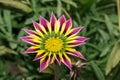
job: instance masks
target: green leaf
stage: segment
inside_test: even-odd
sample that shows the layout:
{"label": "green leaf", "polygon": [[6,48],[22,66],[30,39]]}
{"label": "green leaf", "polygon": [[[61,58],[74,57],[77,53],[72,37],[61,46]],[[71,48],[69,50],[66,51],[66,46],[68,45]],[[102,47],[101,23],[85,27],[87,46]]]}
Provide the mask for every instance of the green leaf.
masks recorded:
{"label": "green leaf", "polygon": [[9,10],[5,10],[3,11],[4,13],[4,20],[7,27],[9,33],[11,34],[12,33],[12,29],[11,18],[11,11]]}
{"label": "green leaf", "polygon": [[15,10],[19,11],[23,12],[28,13],[32,11],[32,9],[25,4],[18,1],[12,0],[0,0],[1,7],[2,6],[3,6],[3,8],[11,9],[9,8],[13,9],[17,9]]}
{"label": "green leaf", "polygon": [[61,14],[62,8],[62,4],[60,0],[57,0],[57,12],[58,18]]}
{"label": "green leaf", "polygon": [[16,52],[11,49],[4,46],[0,46],[0,56],[10,53],[15,54],[16,56]]}
{"label": "green leaf", "polygon": [[105,23],[109,32],[110,36],[113,37],[113,32],[112,34],[113,30],[113,24],[110,20],[108,16],[109,15],[104,14],[105,19]]}
{"label": "green leaf", "polygon": [[120,39],[119,42],[118,40],[112,50],[112,52],[111,52],[106,65],[106,69],[105,70],[107,76],[113,68],[120,62]]}
{"label": "green leaf", "polygon": [[101,70],[94,61],[92,61],[90,62],[92,69],[93,67],[93,71],[94,71],[97,78],[97,80],[105,80],[105,78]]}
{"label": "green leaf", "polygon": [[100,29],[98,30],[104,40],[108,41],[110,38],[110,37],[107,32],[106,32],[103,30]]}
{"label": "green leaf", "polygon": [[62,0],[64,3],[69,4],[75,7],[76,8],[77,8],[77,4],[71,0]]}

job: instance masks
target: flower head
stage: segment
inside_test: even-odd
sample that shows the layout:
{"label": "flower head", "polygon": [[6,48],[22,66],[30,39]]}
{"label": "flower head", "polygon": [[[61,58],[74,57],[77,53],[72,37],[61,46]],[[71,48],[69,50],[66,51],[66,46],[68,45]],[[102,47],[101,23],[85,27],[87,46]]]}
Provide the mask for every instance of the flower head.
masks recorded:
{"label": "flower head", "polygon": [[36,53],[36,55],[34,61],[39,60],[40,60],[40,71],[42,71],[46,68],[47,68],[49,64],[52,64],[55,60],[59,63],[58,64],[64,63],[70,70],[72,66],[71,63],[71,61],[68,55],[76,56],[77,57],[82,59],[86,59],[85,58],[80,52],[76,51],[77,50],[73,47],[83,44],[85,44],[85,41],[89,39],[88,38],[80,36],[77,36],[77,34],[84,28],[82,27],[72,28],[72,20],[70,19],[66,20],[65,16],[63,15],[57,20],[54,14],[55,13],[52,13],[50,18],[50,22],[49,22],[44,18],[40,16],[39,20],[41,21],[38,23],[34,21],[32,21],[34,26],[35,30],[24,29],[25,32],[28,33],[28,36],[25,36],[21,37],[21,40],[27,43],[31,44],[31,47],[27,49],[24,53]]}

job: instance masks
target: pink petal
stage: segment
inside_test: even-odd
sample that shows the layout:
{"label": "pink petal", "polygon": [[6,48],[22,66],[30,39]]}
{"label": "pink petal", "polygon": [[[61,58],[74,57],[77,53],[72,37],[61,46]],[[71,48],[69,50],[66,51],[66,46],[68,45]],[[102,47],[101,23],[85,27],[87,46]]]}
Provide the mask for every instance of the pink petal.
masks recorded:
{"label": "pink petal", "polygon": [[25,42],[33,45],[37,44],[39,43],[35,42],[31,39],[27,39],[27,38],[23,36],[24,37],[20,37],[21,40]]}
{"label": "pink petal", "polygon": [[28,48],[25,52],[24,50],[25,55],[27,53],[35,53],[37,49],[35,48],[30,48],[32,47]]}
{"label": "pink petal", "polygon": [[53,12],[52,13],[50,19],[50,23],[53,31],[55,25],[56,19],[56,18]]}
{"label": "pink petal", "polygon": [[56,59],[59,65],[61,64],[61,59],[59,55],[56,55]]}
{"label": "pink petal", "polygon": [[49,55],[49,60],[48,64],[51,64],[54,56],[52,54],[50,57]]}
{"label": "pink petal", "polygon": [[32,35],[36,35],[36,32],[32,30],[27,29],[23,29],[25,32],[31,35],[32,33]]}
{"label": "pink petal", "polygon": [[69,28],[70,27],[72,26],[72,19],[70,19],[66,21],[65,31],[67,31]]}
{"label": "pink petal", "polygon": [[35,29],[40,30],[38,31],[43,32],[38,23],[34,21],[32,21]]}
{"label": "pink petal", "polygon": [[82,55],[83,54],[77,51],[74,52],[67,52],[67,54],[77,57],[78,57],[85,60],[85,57]]}
{"label": "pink petal", "polygon": [[47,30],[47,21],[44,17],[40,16],[39,21],[40,19],[40,24],[43,25]]}
{"label": "pink petal", "polygon": [[36,55],[33,61],[35,61],[41,59],[44,55],[44,53],[43,53],[39,55]]}
{"label": "pink petal", "polygon": [[69,35],[69,36],[74,34],[78,34],[83,28],[84,27],[76,27],[78,28],[74,28],[70,34]]}
{"label": "pink petal", "polygon": [[73,40],[77,40],[83,42],[89,39],[89,38],[79,36],[77,37]]}
{"label": "pink petal", "polygon": [[78,46],[84,44],[85,44],[85,42],[77,41],[73,43],[69,43],[68,45],[72,45],[72,47]]}
{"label": "pink petal", "polygon": [[41,72],[46,68],[48,67],[48,63],[47,65],[48,59],[47,58],[49,57],[44,58],[44,59],[40,61],[40,72]]}
{"label": "pink petal", "polygon": [[70,61],[64,56],[63,57],[63,62],[71,71],[71,68],[72,66]]}
{"label": "pink petal", "polygon": [[64,15],[63,15],[58,19],[60,22],[60,28],[66,20],[66,19]]}
{"label": "pink petal", "polygon": [[24,37],[20,37],[23,39],[33,39],[29,36],[22,36]]}

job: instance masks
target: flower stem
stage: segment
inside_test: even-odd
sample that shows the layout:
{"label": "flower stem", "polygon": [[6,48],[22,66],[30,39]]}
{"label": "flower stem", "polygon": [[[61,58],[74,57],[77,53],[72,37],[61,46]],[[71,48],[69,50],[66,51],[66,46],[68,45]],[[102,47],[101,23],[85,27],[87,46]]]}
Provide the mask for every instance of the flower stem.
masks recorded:
{"label": "flower stem", "polygon": [[58,64],[56,62],[54,65],[54,80],[59,80],[58,75]]}

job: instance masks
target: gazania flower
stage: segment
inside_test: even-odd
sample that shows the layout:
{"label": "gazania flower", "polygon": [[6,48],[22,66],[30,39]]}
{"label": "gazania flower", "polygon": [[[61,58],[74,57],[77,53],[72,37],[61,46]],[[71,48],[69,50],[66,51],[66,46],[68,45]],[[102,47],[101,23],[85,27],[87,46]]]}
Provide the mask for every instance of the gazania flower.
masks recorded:
{"label": "gazania flower", "polygon": [[58,64],[64,63],[70,70],[72,66],[71,63],[71,59],[69,58],[69,54],[70,55],[83,59],[85,59],[85,58],[80,52],[76,51],[76,49],[74,47],[84,44],[85,44],[85,42],[88,38],[80,36],[77,36],[77,34],[84,28],[82,27],[72,28],[72,20],[70,19],[66,20],[65,16],[63,15],[57,20],[54,14],[55,13],[52,13],[50,18],[50,22],[49,22],[44,18],[40,16],[39,20],[41,21],[38,23],[34,21],[32,21],[34,26],[35,30],[24,29],[25,32],[28,33],[28,36],[25,36],[21,37],[21,40],[27,43],[31,44],[31,47],[27,49],[24,53],[36,53],[36,55],[34,61],[39,60],[40,60],[40,71],[42,71],[46,68],[47,68],[49,64],[51,64],[56,61],[58,62]]}

